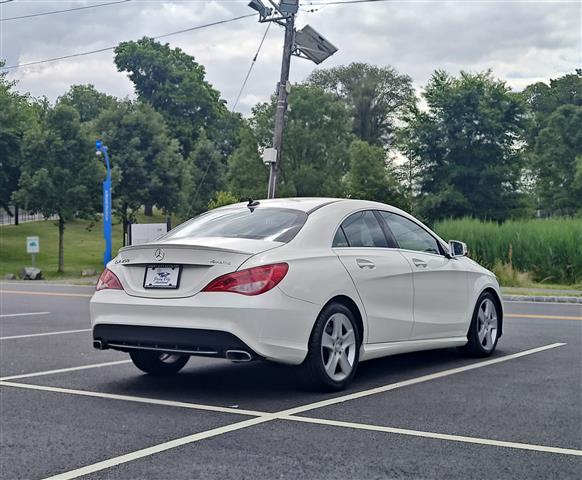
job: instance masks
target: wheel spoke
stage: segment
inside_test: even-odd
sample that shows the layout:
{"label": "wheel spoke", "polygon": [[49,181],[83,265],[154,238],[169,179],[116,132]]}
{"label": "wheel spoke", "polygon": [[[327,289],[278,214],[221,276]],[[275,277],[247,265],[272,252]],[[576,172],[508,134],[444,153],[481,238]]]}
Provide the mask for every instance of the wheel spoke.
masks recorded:
{"label": "wheel spoke", "polygon": [[491,328],[490,331],[490,335],[492,340],[492,344],[491,344],[492,346],[497,337],[497,328]]}
{"label": "wheel spoke", "polygon": [[334,353],[330,355],[329,360],[327,365],[325,365],[325,369],[330,377],[334,376],[336,371],[339,359],[338,355]]}
{"label": "wheel spoke", "polygon": [[487,330],[487,329],[483,323],[481,327],[481,328],[478,332],[478,338],[482,345],[486,336]]}
{"label": "wheel spoke", "polygon": [[323,332],[322,341],[322,347],[331,350],[333,350],[333,340],[330,334],[326,332]]}
{"label": "wheel spoke", "polygon": [[337,316],[333,316],[335,317],[332,317],[333,325],[333,329],[332,338],[336,339],[341,337],[342,329],[342,321]]}
{"label": "wheel spoke", "polygon": [[351,365],[348,359],[346,352],[344,350],[339,357],[339,365],[341,370],[343,374],[347,376],[351,371],[352,366]]}
{"label": "wheel spoke", "polygon": [[484,304],[485,308],[484,314],[486,319],[490,319],[491,315],[491,302],[488,300],[486,300]]}
{"label": "wheel spoke", "polygon": [[355,344],[355,334],[354,332],[351,328],[342,338],[343,343],[345,347],[350,346]]}
{"label": "wheel spoke", "polygon": [[490,329],[487,329],[485,339],[486,339],[486,343],[484,346],[488,348],[488,349],[491,348],[493,343]]}

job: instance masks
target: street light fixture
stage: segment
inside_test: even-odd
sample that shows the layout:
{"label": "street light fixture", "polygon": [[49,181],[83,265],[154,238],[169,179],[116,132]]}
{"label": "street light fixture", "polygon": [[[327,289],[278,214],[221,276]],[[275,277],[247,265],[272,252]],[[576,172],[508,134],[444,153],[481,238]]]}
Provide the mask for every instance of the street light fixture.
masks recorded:
{"label": "street light fixture", "polygon": [[268,7],[260,0],[251,0],[248,6],[258,12],[261,20],[264,20],[265,18],[270,16],[273,10],[273,9]]}
{"label": "street light fixture", "polygon": [[293,53],[300,58],[306,58],[318,65],[335,53],[338,49],[320,34],[310,26],[306,25],[300,30],[295,33],[295,45],[296,51]]}

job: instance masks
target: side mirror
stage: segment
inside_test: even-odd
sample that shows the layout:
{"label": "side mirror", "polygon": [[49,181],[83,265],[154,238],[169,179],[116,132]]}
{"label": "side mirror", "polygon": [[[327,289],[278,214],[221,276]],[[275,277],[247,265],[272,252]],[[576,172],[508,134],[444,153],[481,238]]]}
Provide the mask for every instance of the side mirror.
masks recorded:
{"label": "side mirror", "polygon": [[452,258],[466,256],[468,252],[467,245],[463,242],[455,240],[450,240],[449,243],[450,257]]}

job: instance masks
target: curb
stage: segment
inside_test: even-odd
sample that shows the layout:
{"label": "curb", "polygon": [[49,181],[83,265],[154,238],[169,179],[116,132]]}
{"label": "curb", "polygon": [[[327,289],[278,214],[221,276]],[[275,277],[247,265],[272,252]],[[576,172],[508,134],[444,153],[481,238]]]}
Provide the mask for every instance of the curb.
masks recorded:
{"label": "curb", "polygon": [[535,296],[513,295],[503,295],[503,300],[508,301],[521,301],[532,302],[551,303],[555,303],[582,304],[582,297],[566,296]]}

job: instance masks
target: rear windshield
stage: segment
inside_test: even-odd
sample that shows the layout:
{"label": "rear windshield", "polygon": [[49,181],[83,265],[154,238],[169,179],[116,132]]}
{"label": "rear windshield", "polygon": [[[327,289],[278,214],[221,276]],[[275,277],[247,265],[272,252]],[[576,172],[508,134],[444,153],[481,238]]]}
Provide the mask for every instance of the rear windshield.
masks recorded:
{"label": "rear windshield", "polygon": [[257,239],[281,242],[288,242],[295,237],[304,224],[308,215],[302,211],[292,209],[264,208],[259,207],[252,212],[248,209],[229,209],[207,212],[184,223],[167,234],[164,239],[208,237],[221,237]]}

